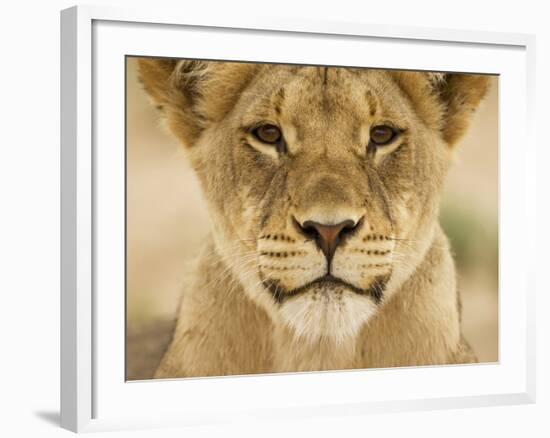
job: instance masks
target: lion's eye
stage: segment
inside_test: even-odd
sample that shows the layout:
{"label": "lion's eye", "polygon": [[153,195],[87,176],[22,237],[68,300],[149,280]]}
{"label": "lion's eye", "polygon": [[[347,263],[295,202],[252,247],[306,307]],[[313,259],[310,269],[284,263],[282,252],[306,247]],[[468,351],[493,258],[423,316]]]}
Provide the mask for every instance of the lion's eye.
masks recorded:
{"label": "lion's eye", "polygon": [[282,138],[282,134],[280,130],[277,126],[269,124],[259,126],[252,131],[253,135],[259,140],[265,143],[272,144],[276,144],[280,142]]}
{"label": "lion's eye", "polygon": [[373,144],[378,145],[384,145],[390,143],[394,138],[396,134],[393,128],[385,125],[378,125],[380,126],[375,126],[371,129],[370,134],[370,140]]}

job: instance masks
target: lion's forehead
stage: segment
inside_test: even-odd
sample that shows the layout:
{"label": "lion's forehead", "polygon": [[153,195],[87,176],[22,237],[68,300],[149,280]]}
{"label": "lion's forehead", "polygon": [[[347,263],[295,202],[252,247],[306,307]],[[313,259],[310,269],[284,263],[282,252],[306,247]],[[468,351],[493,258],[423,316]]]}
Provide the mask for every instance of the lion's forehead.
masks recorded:
{"label": "lion's forehead", "polygon": [[287,78],[276,87],[276,93],[272,94],[271,101],[275,101],[281,112],[281,116],[286,116],[293,121],[295,125],[306,129],[311,126],[316,128],[322,123],[325,127],[327,121],[336,121],[348,124],[362,117],[367,117],[370,111],[370,105],[378,105],[377,99],[370,99],[376,91],[369,91],[373,87],[364,78],[362,79],[342,68],[312,67],[304,67],[299,73]]}

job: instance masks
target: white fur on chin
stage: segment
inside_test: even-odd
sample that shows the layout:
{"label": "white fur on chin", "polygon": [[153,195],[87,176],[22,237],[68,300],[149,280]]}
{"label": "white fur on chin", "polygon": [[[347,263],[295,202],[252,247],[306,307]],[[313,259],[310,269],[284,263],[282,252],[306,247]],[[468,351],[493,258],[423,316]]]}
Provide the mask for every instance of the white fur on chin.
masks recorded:
{"label": "white fur on chin", "polygon": [[332,341],[337,345],[341,345],[355,337],[366,322],[373,316],[377,309],[376,305],[370,297],[361,295],[348,291],[320,290],[315,295],[313,291],[301,294],[284,302],[281,308],[282,315],[287,324],[294,332],[296,336],[311,343],[317,342],[322,339]]}

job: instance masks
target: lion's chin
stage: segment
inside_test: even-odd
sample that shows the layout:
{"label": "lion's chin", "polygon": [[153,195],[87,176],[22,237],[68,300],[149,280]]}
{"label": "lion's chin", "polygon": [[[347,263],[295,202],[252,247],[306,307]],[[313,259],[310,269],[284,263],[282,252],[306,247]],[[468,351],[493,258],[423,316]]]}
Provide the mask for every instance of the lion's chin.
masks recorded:
{"label": "lion's chin", "polygon": [[358,295],[357,293],[343,289],[332,291],[314,289],[291,298],[282,303],[280,310],[286,323],[292,330],[298,340],[313,343],[323,340],[339,344],[344,344],[354,339],[362,327],[376,312],[377,306],[370,297]]}

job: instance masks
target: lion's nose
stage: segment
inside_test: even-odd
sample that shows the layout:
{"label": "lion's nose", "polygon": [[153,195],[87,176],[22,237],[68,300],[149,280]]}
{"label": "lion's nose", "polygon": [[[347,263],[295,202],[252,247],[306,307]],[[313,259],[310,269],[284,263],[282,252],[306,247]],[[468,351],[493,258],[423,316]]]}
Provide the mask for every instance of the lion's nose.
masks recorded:
{"label": "lion's nose", "polygon": [[315,238],[317,245],[322,251],[327,259],[327,262],[329,266],[335,251],[340,242],[356,228],[359,222],[349,219],[337,224],[324,224],[309,220],[298,224],[302,230],[304,234]]}

